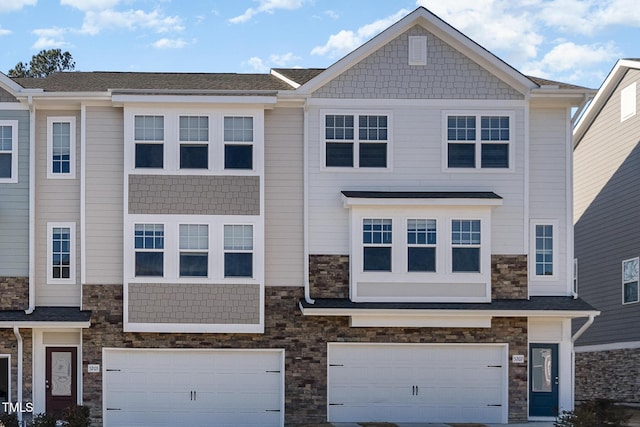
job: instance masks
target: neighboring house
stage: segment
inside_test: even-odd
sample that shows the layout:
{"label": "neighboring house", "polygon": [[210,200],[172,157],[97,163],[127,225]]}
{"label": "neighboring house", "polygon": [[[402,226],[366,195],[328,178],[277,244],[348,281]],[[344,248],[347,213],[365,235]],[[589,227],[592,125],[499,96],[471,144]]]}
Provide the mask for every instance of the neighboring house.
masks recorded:
{"label": "neighboring house", "polygon": [[277,425],[324,421],[467,422],[504,422],[553,418],[560,410],[574,407],[571,320],[580,318],[586,327],[598,312],[575,296],[572,287],[573,257],[570,111],[592,97],[589,89],[526,77],[421,7],[327,69],[274,69],[270,74],[124,73],[56,73],[45,79],[14,79],[21,86],[15,96],[31,110],[34,179],[32,204],[33,272],[28,276],[34,312],[2,312],[0,354],[16,347],[17,333],[26,338],[13,357],[24,363],[9,375],[23,379],[24,399],[32,399],[36,412],[54,411],[74,402],[89,406],[95,425]]}
{"label": "neighboring house", "polygon": [[637,112],[640,95],[640,59],[623,59],[618,61],[578,123],[574,132],[574,203],[575,251],[580,295],[603,313],[594,324],[576,343],[576,399],[608,398],[621,402],[640,403],[640,331],[637,326],[640,316],[640,297],[638,284],[640,248],[640,225],[638,211],[640,203],[640,116]]}

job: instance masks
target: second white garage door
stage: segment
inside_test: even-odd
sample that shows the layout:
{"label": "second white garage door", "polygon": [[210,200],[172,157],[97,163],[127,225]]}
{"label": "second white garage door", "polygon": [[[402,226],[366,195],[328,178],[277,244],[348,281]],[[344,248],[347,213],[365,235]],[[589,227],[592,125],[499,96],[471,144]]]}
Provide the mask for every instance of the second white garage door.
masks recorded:
{"label": "second white garage door", "polygon": [[211,350],[105,349],[103,355],[103,414],[106,427],[125,426],[212,426],[282,426],[284,419],[283,387],[284,371],[284,350]]}
{"label": "second white garage door", "polygon": [[507,345],[474,345],[369,344],[353,344],[335,343],[328,345],[328,420],[334,422],[369,422],[376,421],[399,422],[465,422],[506,423],[508,418]]}

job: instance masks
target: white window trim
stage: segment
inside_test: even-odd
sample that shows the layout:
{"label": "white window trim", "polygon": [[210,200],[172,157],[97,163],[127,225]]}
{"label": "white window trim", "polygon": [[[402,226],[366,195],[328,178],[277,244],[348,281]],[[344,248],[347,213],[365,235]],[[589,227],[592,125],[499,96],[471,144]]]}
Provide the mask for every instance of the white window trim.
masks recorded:
{"label": "white window trim", "polygon": [[[513,173],[515,170],[515,153],[516,149],[515,144],[516,139],[515,113],[511,110],[506,111],[494,110],[479,111],[477,110],[447,110],[442,112],[442,171],[453,173]],[[476,116],[476,139],[472,141],[451,141],[453,143],[475,143],[475,159],[476,163],[475,167],[463,168],[448,168],[448,145],[450,141],[448,140],[448,116]],[[508,141],[481,141],[481,116],[508,116],[510,125]],[[483,143],[509,144],[509,168],[485,168],[481,167],[481,148]]]}
{"label": "white window trim", "polygon": [[[209,216],[157,215],[136,215],[128,215],[125,225],[124,252],[124,278],[126,283],[184,283],[195,284],[199,283],[216,284],[259,284],[263,282],[263,271],[264,255],[262,250],[264,239],[259,217],[251,218],[244,216]],[[253,225],[253,277],[224,277],[224,225]],[[134,232],[136,224],[164,224],[164,239],[163,276],[135,276],[135,261]],[[190,276],[180,277],[179,260],[181,251],[179,247],[179,228],[181,224],[208,225],[209,248],[208,253],[208,273],[206,277]]]}
{"label": "white window trim", "polygon": [[[47,118],[47,179],[76,179],[76,117],[71,116],[67,117],[55,117],[51,116]],[[69,173],[53,173],[53,123],[70,123],[70,166]]]}
{"label": "white window trim", "polygon": [[[46,275],[47,279],[47,284],[57,285],[58,284],[74,285],[77,283],[76,260],[77,255],[76,250],[76,236],[75,232],[76,224],[75,222],[47,222],[47,256],[46,267],[47,271]],[[53,241],[52,234],[53,228],[70,228],[70,278],[66,279],[54,278],[52,272],[51,264],[53,251]]]}
{"label": "white window trim", "polygon": [[[392,146],[394,138],[393,125],[393,116],[391,111],[385,110],[335,110],[320,110],[319,114],[320,149],[320,169],[329,172],[357,172],[361,173],[370,172],[392,171],[393,167],[393,151]],[[353,142],[354,146],[353,157],[354,166],[348,167],[326,166],[326,141],[325,124],[327,115],[350,115],[354,116],[354,137]],[[360,141],[358,137],[359,122],[358,116],[387,116],[387,138],[386,142],[387,148],[387,167],[359,167],[359,144],[362,142],[367,143],[371,141]]]}
{"label": "white window trim", "polygon": [[632,117],[636,115],[637,103],[637,85],[635,81],[633,83],[621,90],[620,103],[620,107],[621,117],[620,121],[623,122]]}
{"label": "white window trim", "polygon": [[637,257],[633,257],[635,258],[626,259],[622,261],[621,266],[621,289],[622,293],[621,297],[622,305],[627,305],[640,303],[640,281],[639,279],[638,294],[639,292],[638,299],[635,301],[625,302],[624,298],[625,296],[624,288],[624,284],[626,283],[624,280],[624,264],[627,262],[637,260],[640,264],[640,259]]}
{"label": "white window trim", "polygon": [[[352,301],[364,301],[368,299],[358,298],[357,289],[358,283],[394,283],[423,284],[427,287],[429,283],[440,284],[471,283],[486,285],[487,294],[490,298],[491,280],[491,208],[487,206],[461,207],[430,206],[408,207],[403,206],[402,210],[392,206],[352,206],[350,218],[351,240],[350,268]],[[380,271],[363,271],[363,261],[362,224],[364,218],[392,218],[392,272]],[[406,228],[407,220],[418,218],[435,219],[437,236],[436,251],[436,272],[409,272],[407,263],[408,253],[407,232]],[[481,228],[480,263],[480,272],[452,272],[451,221],[455,219],[480,220]],[[387,301],[394,298],[382,298]],[[422,300],[416,296],[415,301]]]}
{"label": "white window trim", "polygon": [[[18,120],[0,120],[0,126],[7,126],[11,127],[12,131],[12,138],[11,161],[11,177],[7,178],[0,178],[0,183],[18,183],[18,158],[19,154],[18,139]],[[2,153],[6,153],[9,151],[2,151]]]}
{"label": "white window trim", "polygon": [[[253,108],[249,109],[232,108],[200,109],[191,107],[183,109],[175,108],[161,108],[125,107],[124,120],[125,150],[124,154],[125,168],[125,174],[148,175],[166,174],[175,175],[214,175],[253,176],[262,174],[264,153],[264,110]],[[253,169],[224,169],[224,148],[226,143],[224,139],[224,117],[253,117],[253,142],[227,142],[231,144],[253,145]],[[205,116],[209,118],[209,138],[208,142],[180,141],[179,132],[179,116]],[[135,141],[135,116],[164,116],[164,141]],[[208,144],[208,169],[180,169],[180,144],[204,144]],[[135,147],[136,143],[163,143],[163,168],[135,168]]]}
{"label": "white window trim", "polygon": [[[560,266],[559,261],[559,221],[555,220],[546,220],[536,219],[530,221],[530,239],[529,237],[530,247],[528,261],[529,279],[537,281],[553,281],[558,279]],[[552,260],[553,264],[553,275],[536,275],[536,225],[548,225],[552,226],[553,234],[553,256]]]}

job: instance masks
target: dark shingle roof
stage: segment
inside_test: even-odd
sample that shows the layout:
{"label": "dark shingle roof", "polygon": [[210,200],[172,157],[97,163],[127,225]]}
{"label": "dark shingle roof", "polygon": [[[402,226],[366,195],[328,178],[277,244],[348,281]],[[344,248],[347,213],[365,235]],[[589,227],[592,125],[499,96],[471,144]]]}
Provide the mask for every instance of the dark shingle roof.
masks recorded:
{"label": "dark shingle roof", "polygon": [[56,72],[45,78],[13,78],[15,82],[26,88],[41,88],[48,92],[102,92],[112,89],[156,90],[227,91],[265,91],[292,90],[291,86],[276,77],[269,74],[202,73],[154,73],[122,72]]}
{"label": "dark shingle roof", "polygon": [[54,307],[42,306],[37,308],[30,314],[26,314],[24,310],[4,310],[0,311],[0,322],[89,322],[91,317],[91,311],[82,311],[77,307]]}
{"label": "dark shingle roof", "polygon": [[580,90],[589,89],[584,87],[556,81],[551,80],[532,76],[526,76],[532,81],[540,86],[546,86],[548,85],[553,86],[557,86],[561,89],[578,89]]}
{"label": "dark shingle roof", "polygon": [[494,300],[489,303],[427,303],[369,302],[355,303],[348,299],[328,298],[315,299],[315,304],[310,304],[303,299],[299,300],[304,309],[340,309],[351,310],[364,309],[393,310],[399,309],[414,310],[448,310],[511,311],[577,311],[598,311],[580,298],[576,299],[569,297],[544,297],[532,297],[528,299],[514,299]]}
{"label": "dark shingle roof", "polygon": [[287,78],[301,85],[307,82],[326,70],[322,68],[309,68],[305,69],[297,68],[274,68],[273,70],[278,73]]}
{"label": "dark shingle roof", "polygon": [[403,198],[410,199],[450,199],[454,198],[469,199],[502,199],[502,197],[492,192],[450,192],[416,191],[342,191],[343,195],[349,198],[368,198],[391,199],[399,199]]}

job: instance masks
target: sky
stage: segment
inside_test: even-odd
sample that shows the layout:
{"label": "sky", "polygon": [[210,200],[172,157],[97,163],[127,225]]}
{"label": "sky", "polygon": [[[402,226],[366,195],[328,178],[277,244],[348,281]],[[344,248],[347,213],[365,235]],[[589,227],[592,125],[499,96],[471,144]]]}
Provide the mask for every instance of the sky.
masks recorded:
{"label": "sky", "polygon": [[638,0],[0,0],[0,71],[6,73],[19,62],[28,63],[33,55],[44,49],[59,48],[72,54],[78,71],[210,72],[265,73],[271,68],[322,68],[327,67],[418,7],[422,5],[524,74],[595,88],[599,88],[618,58],[640,58],[640,9]]}

